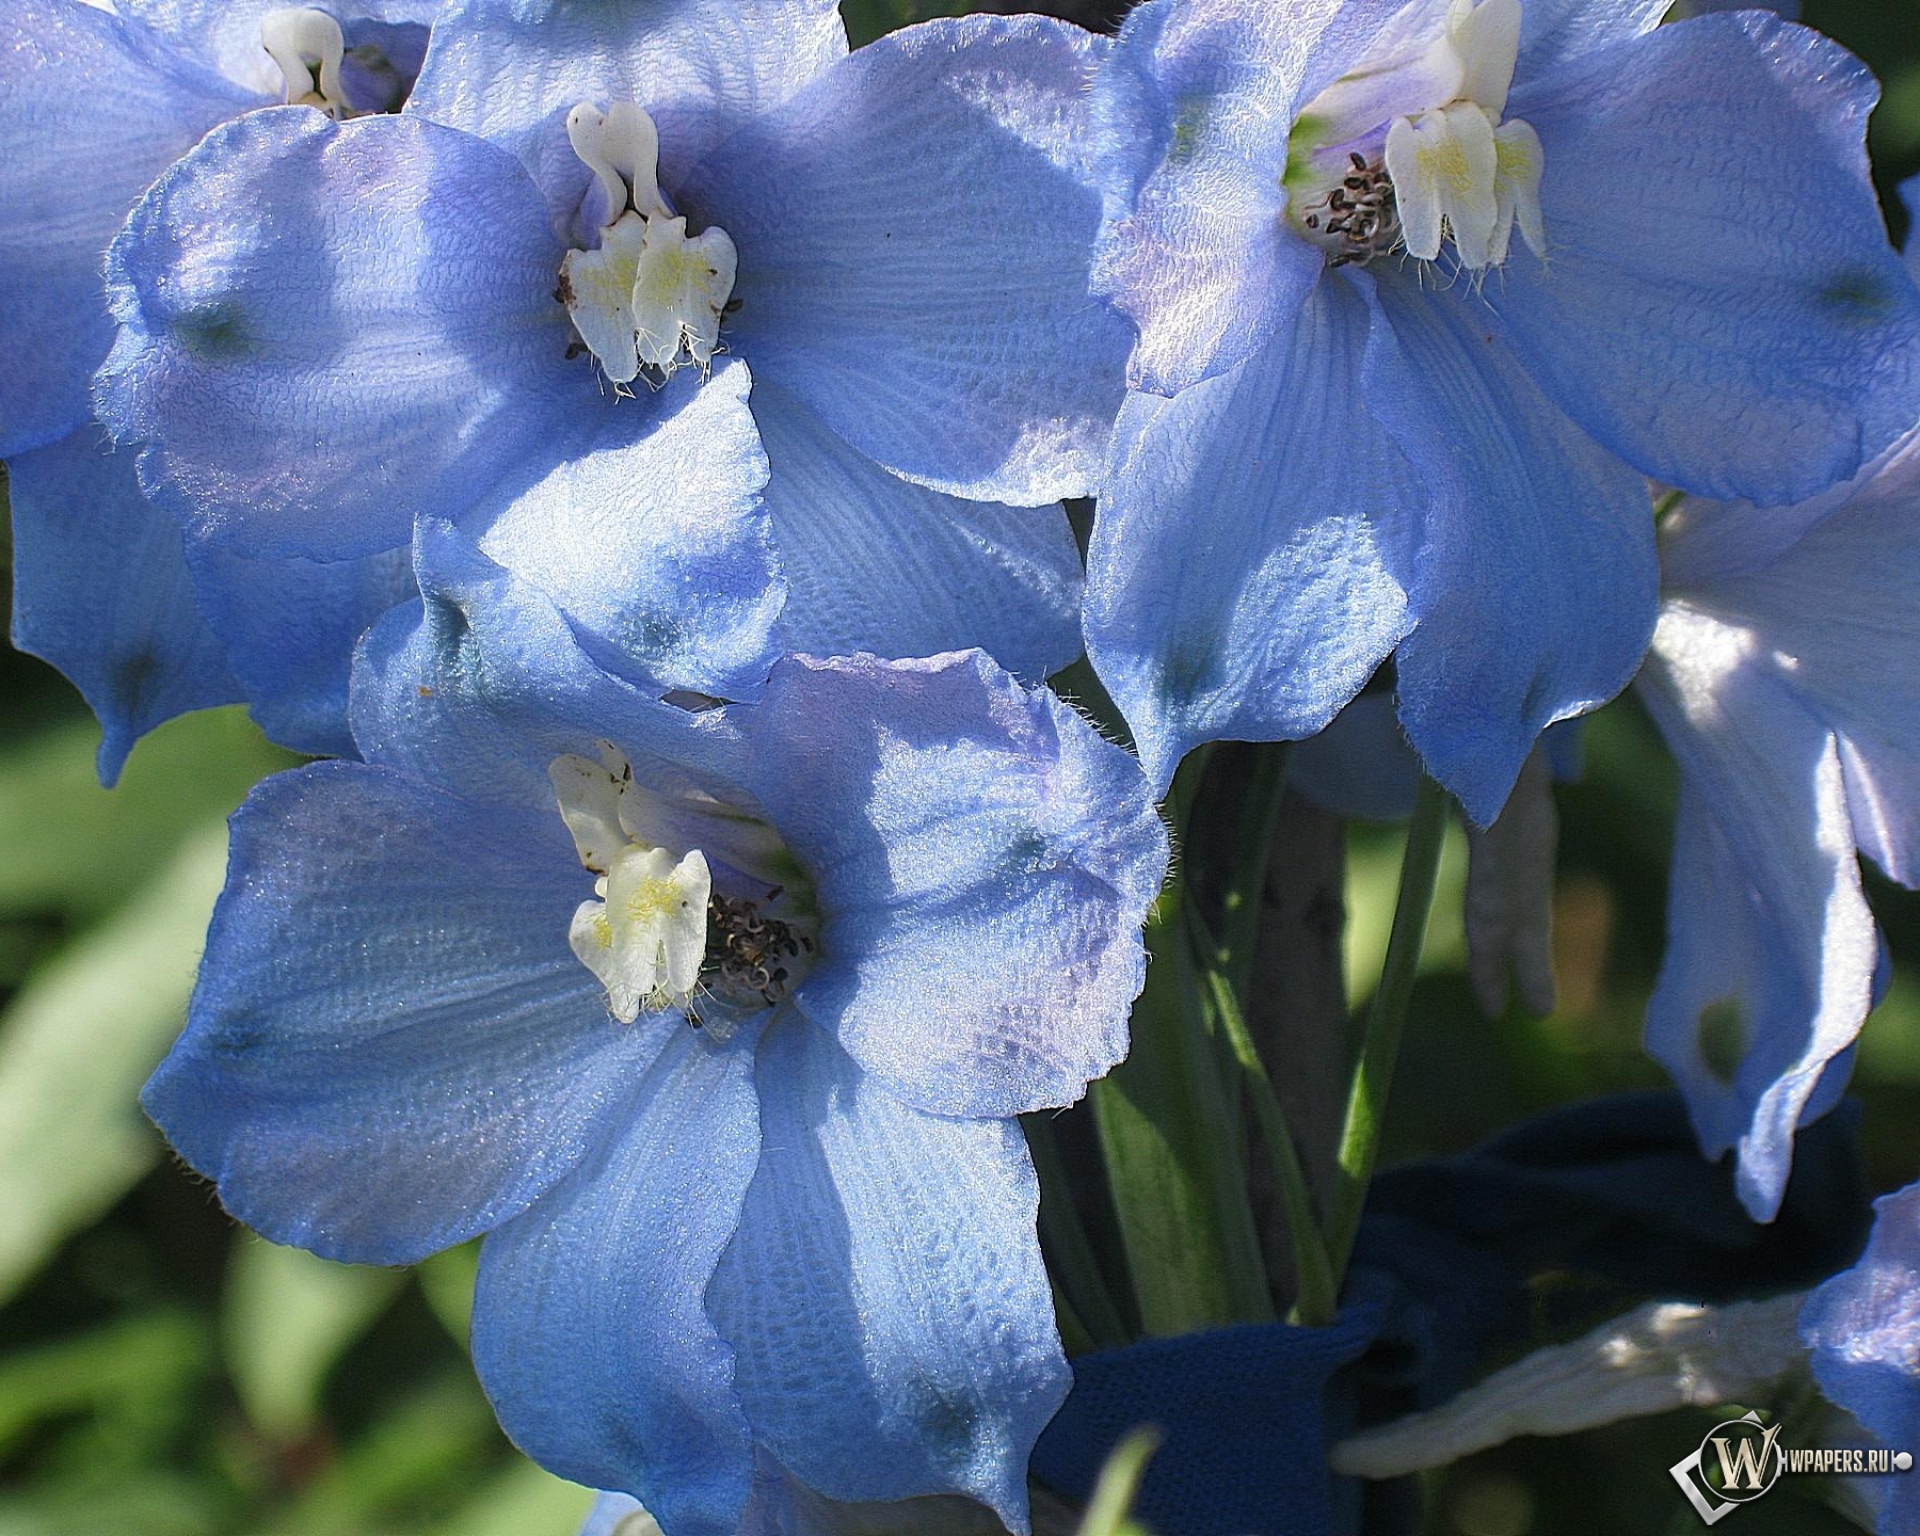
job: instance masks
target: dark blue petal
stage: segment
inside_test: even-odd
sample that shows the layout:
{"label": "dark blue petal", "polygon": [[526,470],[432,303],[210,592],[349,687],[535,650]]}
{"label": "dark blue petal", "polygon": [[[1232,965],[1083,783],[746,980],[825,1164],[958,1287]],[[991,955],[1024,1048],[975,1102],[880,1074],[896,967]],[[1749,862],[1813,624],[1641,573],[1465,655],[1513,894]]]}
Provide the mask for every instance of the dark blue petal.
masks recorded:
{"label": "dark blue petal", "polygon": [[492,496],[459,520],[488,557],[548,594],[605,668],[657,693],[676,688],[735,698],[756,692],[773,658],[772,630],[785,599],[760,498],[768,470],[748,404],[749,373],[739,362],[722,362],[705,383],[685,371],[657,394],[598,413],[598,432],[524,491]]}
{"label": "dark blue petal", "polygon": [[1481,298],[1464,285],[1436,292],[1406,274],[1379,282],[1379,318],[1366,362],[1366,403],[1427,479],[1433,504],[1410,603],[1419,625],[1398,650],[1401,719],[1431,773],[1455,793],[1477,825],[1490,824],[1542,729],[1607,701],[1631,680],[1645,649],[1655,614],[1657,574],[1649,498],[1643,479],[1588,439],[1538,392],[1487,322]]}
{"label": "dark blue petal", "polygon": [[1085,292],[1099,205],[1086,164],[1086,84],[1099,48],[1091,34],[1045,18],[972,17],[908,28],[861,49],[721,147],[699,167],[682,198],[703,220],[724,227],[739,249],[738,310],[723,333],[762,378],[790,391],[854,447],[895,472],[958,496],[1033,506],[1092,489],[1120,398],[1127,327]]}
{"label": "dark blue petal", "polygon": [[1080,556],[1065,516],[1057,505],[1028,509],[952,498],[894,477],[851,448],[795,397],[763,381],[755,383],[753,409],[772,469],[766,499],[790,595],[779,628],[781,650],[827,655],[867,652],[902,659],[979,646],[1014,673],[1036,681],[1074,660],[1079,652]]}
{"label": "dark blue petal", "polygon": [[1550,256],[1544,264],[1520,250],[1486,290],[1516,348],[1548,395],[1608,448],[1655,478],[1703,494],[1775,505],[1800,500],[1853,473],[1920,417],[1920,295],[1888,245],[1863,149],[1864,124],[1878,88],[1863,66],[1825,38],[1757,12],[1705,18],[1583,53],[1573,68],[1514,92],[1508,113],[1533,123],[1545,152],[1541,201]]}
{"label": "dark blue petal", "polygon": [[1088,653],[1133,731],[1151,780],[1163,791],[1182,757],[1197,743],[1217,739],[1287,740],[1317,733],[1348,702],[1410,627],[1407,599],[1426,491],[1406,457],[1363,408],[1362,364],[1371,324],[1367,305],[1342,281],[1321,283],[1299,316],[1241,367],[1193,386],[1170,399],[1131,394],[1116,431],[1113,468],[1089,550]]}
{"label": "dark blue petal", "polygon": [[75,0],[11,0],[0,31],[0,256],[0,348],[8,359],[0,378],[0,454],[10,455],[60,439],[91,418],[87,382],[112,343],[113,330],[99,276],[101,261],[115,231],[150,182],[215,124],[263,101],[234,86],[144,27]]}
{"label": "dark blue petal", "polygon": [[940,1114],[1004,1115],[1073,1101],[1125,1053],[1127,1011],[1144,978],[1140,926],[1165,874],[1166,838],[1139,766],[1050,693],[1023,689],[977,651],[912,663],[790,660],[777,667],[753,719],[751,786],[813,881],[822,914],[818,961],[795,1000],[866,1068],[924,1109]]}
{"label": "dark blue petal", "polygon": [[1806,1117],[1827,1065],[1850,1046],[1870,1007],[1878,952],[1873,921],[1860,886],[1840,754],[1832,734],[1771,671],[1763,636],[1677,600],[1664,611],[1639,692],[1681,765],[1682,785],[1668,908],[1668,949],[1648,1011],[1647,1045],[1684,1091],[1704,1150],[1711,1158],[1738,1149],[1737,1189],[1756,1220],[1773,1218],[1790,1168],[1794,1132]]}
{"label": "dark blue petal", "polygon": [[405,116],[370,117],[339,126],[309,108],[274,108],[223,126],[167,173],[135,211],[109,255],[109,284],[122,330],[98,383],[102,414],[120,441],[143,443],[142,483],[200,536],[251,555],[344,559],[405,543],[415,513],[459,514],[510,471],[529,478],[556,455],[564,428],[592,418],[597,402],[588,364],[566,358],[572,326],[553,293],[561,257],[532,184],[511,157],[484,142]]}
{"label": "dark blue petal", "polygon": [[591,756],[601,740],[618,744],[644,779],[662,789],[691,782],[726,799],[744,775],[740,734],[726,711],[688,712],[618,679],[596,665],[551,599],[480,554],[462,532],[428,520],[419,528],[414,562],[423,600],[394,610],[368,635],[356,660],[351,697],[352,732],[366,758],[482,798],[509,800],[554,815],[548,764],[562,752]]}
{"label": "dark blue petal", "polygon": [[474,1364],[506,1431],[524,1451],[556,1474],[587,1485],[630,1492],[675,1536],[733,1536],[748,1495],[752,1460],[747,1425],[732,1389],[732,1357],[702,1305],[709,1279],[732,1234],[760,1153],[750,1036],[720,1047],[682,1023],[654,1018],[634,1027],[667,1032],[649,1075],[628,1086],[592,1157],[525,1214],[492,1235],[483,1248],[473,1325]]}
{"label": "dark blue petal", "polygon": [[1033,1442],[1065,1396],[1071,1380],[1054,1327],[1051,1293],[1035,1235],[1039,1191],[1020,1130],[1013,1122],[942,1119],[915,1111],[894,1098],[826,1037],[795,1019],[763,1038],[758,1073],[763,1153],[735,1233],[709,1291],[709,1309],[736,1356],[736,1386],[755,1434],[803,1483],[837,1500],[876,1500],[955,1492],[981,1500],[1017,1532],[1027,1531],[1026,1464]]}
{"label": "dark blue petal", "polygon": [[645,5],[581,5],[562,0],[456,0],[435,27],[433,45],[408,109],[499,144],[521,158],[548,200],[557,231],[570,227],[589,176],[564,131],[567,114],[577,103],[633,102],[653,116],[660,136],[660,177],[670,195],[678,195],[689,169],[729,132],[780,103],[847,53],[845,33],[834,0],[657,0]]}
{"label": "dark blue petal", "polygon": [[264,733],[281,744],[310,755],[357,756],[348,721],[348,686],[356,642],[380,617],[415,594],[411,565],[405,548],[338,562],[252,559],[202,541],[187,554],[197,596]]}
{"label": "dark blue petal", "polygon": [[608,1016],[604,991],[568,948],[568,922],[592,886],[559,816],[464,801],[388,770],[336,762],[309,766],[264,781],[235,816],[227,887],[217,907],[185,1035],[149,1083],[142,1101],[186,1161],[217,1184],[227,1209],[271,1239],[351,1262],[407,1263],[491,1228],[524,1208],[621,1124],[668,1026],[622,1027]]}
{"label": "dark blue petal", "polygon": [[14,572],[12,636],[13,644],[54,664],[79,688],[103,725],[97,766],[103,783],[112,785],[137,738],[174,715],[243,698],[220,644],[200,612],[182,555],[180,532],[172,520],[152,508],[137,486],[131,453],[114,452],[100,427],[90,424],[54,445],[9,460]]}
{"label": "dark blue petal", "polygon": [[1299,108],[1360,54],[1393,7],[1284,0],[1252,6],[1223,0],[1154,0],[1133,10],[1094,88],[1094,146],[1106,207],[1094,282],[1140,329],[1129,378],[1134,387],[1167,394],[1247,360],[1290,320],[1323,269],[1324,255],[1285,227],[1287,146]]}

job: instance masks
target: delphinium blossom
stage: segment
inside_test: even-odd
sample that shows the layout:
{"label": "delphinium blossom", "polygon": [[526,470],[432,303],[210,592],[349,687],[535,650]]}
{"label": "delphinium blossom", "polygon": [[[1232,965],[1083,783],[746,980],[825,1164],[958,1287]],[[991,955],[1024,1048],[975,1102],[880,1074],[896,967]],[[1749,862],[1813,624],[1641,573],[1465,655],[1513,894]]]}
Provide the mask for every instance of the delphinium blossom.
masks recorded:
{"label": "delphinium blossom", "polygon": [[1659,25],[1667,0],[1412,0],[1412,4],[1151,0],[1132,14],[1096,88],[1109,213],[1095,279],[1140,328],[1089,563],[1088,648],[1160,784],[1199,740],[1300,738],[1320,729],[1391,655],[1402,725],[1427,765],[1481,825],[1495,817],[1541,729],[1614,696],[1638,668],[1656,615],[1656,558],[1644,476],[1705,495],[1784,505],[1853,475],[1920,414],[1920,297],[1888,246],[1861,145],[1875,82],[1833,42],[1759,11]]}
{"label": "delphinium blossom", "polygon": [[[438,18],[424,69],[402,113],[341,123],[293,109],[254,115],[212,133],[139,206],[109,258],[119,340],[99,379],[100,410],[121,443],[140,446],[143,485],[184,526],[189,547],[228,557],[344,561],[402,549],[418,515],[459,521],[491,556],[552,591],[604,663],[714,695],[749,696],[776,649],[916,655],[979,643],[1021,674],[1039,676],[1077,653],[1078,560],[1058,498],[1087,490],[1097,472],[1119,397],[1125,324],[1085,293],[1099,204],[1084,166],[1086,87],[1100,40],[1047,19],[976,18],[909,29],[850,54],[835,5],[819,0],[595,6],[467,0]],[[718,488],[761,477],[771,542],[757,586],[745,542],[716,549],[725,520],[631,467],[650,437],[668,438]],[[679,429],[694,391],[726,393],[740,420]],[[240,610],[257,600],[238,586],[220,599]],[[719,594],[705,613],[673,596]]]}
{"label": "delphinium blossom", "polygon": [[1166,870],[1167,841],[1139,765],[1049,693],[1020,684],[977,650],[914,661],[784,659],[755,703],[682,711],[598,667],[554,602],[492,562],[451,525],[426,520],[417,544],[422,602],[379,623],[356,661],[353,723],[363,760],[311,765],[264,781],[233,821],[233,857],[184,1036],[147,1088],[145,1105],[235,1215],[271,1238],[342,1260],[402,1264],[484,1232],[473,1334],[475,1366],[510,1436],[560,1476],[639,1497],[670,1535],[781,1529],[783,1487],[847,1502],[964,1494],[1024,1530],[1026,1456],[1069,1385],[1035,1233],[1037,1189],[1016,1113],[1072,1102],[1125,1052],[1127,1010],[1143,979],[1142,924]]}
{"label": "delphinium blossom", "polygon": [[[210,561],[190,575],[175,522],[150,506],[136,484],[132,454],[115,454],[94,416],[88,388],[114,337],[100,270],[113,235],[150,182],[218,123],[280,102],[303,101],[339,118],[397,109],[418,70],[437,0],[359,0],[317,8],[258,0],[126,0],[114,10],[70,0],[16,0],[0,23],[0,335],[10,361],[0,385],[0,456],[8,461],[14,556],[13,641],[59,666],[81,689],[103,724],[99,771],[110,783],[137,737],[179,711],[254,695],[277,734],[300,743],[308,737],[306,694],[343,681],[353,633],[317,633],[312,625],[358,598],[370,617],[405,593],[405,565],[329,573],[335,599],[316,610],[272,568],[251,564],[238,579],[273,588],[282,608],[279,631],[253,646],[246,634],[210,631],[195,595],[195,576],[218,580]],[[257,651],[329,660],[276,688],[258,688]]]}

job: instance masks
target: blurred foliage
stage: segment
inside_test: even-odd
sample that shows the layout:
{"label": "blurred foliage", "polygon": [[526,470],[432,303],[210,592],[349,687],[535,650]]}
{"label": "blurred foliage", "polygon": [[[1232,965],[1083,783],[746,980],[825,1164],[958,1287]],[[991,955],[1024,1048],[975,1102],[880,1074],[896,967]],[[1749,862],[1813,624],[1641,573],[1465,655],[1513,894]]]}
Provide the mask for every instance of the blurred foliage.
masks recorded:
{"label": "blurred foliage", "polygon": [[[406,1273],[335,1266],[235,1230],[206,1187],[172,1160],[135,1105],[137,1087],[177,1030],[223,859],[222,820],[258,776],[290,762],[233,709],[177,720],[138,746],[119,790],[104,793],[92,778],[97,729],[77,695],[39,661],[7,650],[0,668],[0,1332],[0,1536],[573,1536],[589,1498],[520,1459],[496,1428],[464,1353],[477,1253],[470,1245]],[[1389,1123],[1389,1160],[1462,1148],[1521,1115],[1583,1095],[1661,1081],[1638,1047],[1642,1013],[1660,955],[1674,772],[1645,718],[1629,700],[1605,710],[1588,728],[1586,778],[1565,788],[1555,941],[1561,1003],[1549,1017],[1482,1018],[1469,997],[1458,908],[1464,861],[1458,838],[1449,847]],[[1715,1418],[1683,1413],[1558,1440],[1521,1440],[1432,1477],[1427,1493],[1431,1536],[1568,1536],[1694,1530],[1664,1471]],[[1920,1175],[1920,900],[1876,880],[1872,889],[1897,964],[1893,989],[1866,1032],[1857,1073],[1874,1187],[1891,1189]],[[1920,170],[1920,0],[1806,0],[1805,17],[1859,52],[1887,84],[1870,136],[1882,193]],[[1400,846],[1392,829],[1356,828],[1350,834],[1348,976],[1357,1003],[1377,973]],[[1785,1491],[1739,1514],[1743,1536],[1847,1530],[1827,1511]],[[846,0],[856,43],[913,21],[983,7],[956,0]],[[1045,8],[1099,25],[1124,6],[1063,0]],[[1896,236],[1907,218],[1888,198]]]}

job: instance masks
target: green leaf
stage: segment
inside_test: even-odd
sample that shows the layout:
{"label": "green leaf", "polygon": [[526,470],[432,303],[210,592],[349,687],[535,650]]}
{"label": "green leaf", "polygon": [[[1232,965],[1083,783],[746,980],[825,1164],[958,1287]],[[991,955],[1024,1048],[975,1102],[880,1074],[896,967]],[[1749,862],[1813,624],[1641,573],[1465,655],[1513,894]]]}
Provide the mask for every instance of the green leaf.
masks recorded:
{"label": "green leaf", "polygon": [[233,1246],[222,1322],[227,1361],[241,1399],[254,1426],[284,1442],[308,1432],[320,1418],[320,1396],[328,1373],[344,1351],[378,1319],[406,1278],[405,1270],[335,1264],[301,1250],[249,1237]]}
{"label": "green leaf", "polygon": [[448,1521],[434,1528],[431,1536],[575,1536],[593,1505],[594,1492],[555,1477],[523,1459],[490,1480],[479,1494]]}
{"label": "green leaf", "polygon": [[0,1182],[0,1300],[11,1294],[60,1242],[102,1214],[155,1163],[163,1143],[137,1107],[137,1093],[180,1027],[209,916],[226,867],[224,828],[204,825],[181,848],[170,866],[117,915],[87,933],[29,980],[0,1021],[0,1164],[9,1175]]}
{"label": "green leaf", "polygon": [[416,1266],[415,1274],[429,1308],[451,1336],[463,1349],[468,1346],[474,1293],[479,1264],[480,1242],[476,1240],[433,1256]]}

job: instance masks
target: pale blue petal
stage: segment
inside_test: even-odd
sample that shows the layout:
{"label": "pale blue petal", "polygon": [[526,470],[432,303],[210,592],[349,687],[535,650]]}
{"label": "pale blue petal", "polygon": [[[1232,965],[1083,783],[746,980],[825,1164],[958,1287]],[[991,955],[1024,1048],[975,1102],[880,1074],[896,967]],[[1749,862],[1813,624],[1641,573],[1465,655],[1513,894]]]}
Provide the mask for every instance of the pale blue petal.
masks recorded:
{"label": "pale blue petal", "polygon": [[[284,92],[284,76],[260,44],[261,23],[271,12],[290,8],[286,0],[115,0],[118,9],[164,33],[180,47],[217,68],[226,77],[252,91],[280,101]],[[415,25],[423,31],[442,7],[443,0],[325,0],[319,8],[341,23],[348,48],[356,45],[367,21]]]}
{"label": "pale blue petal", "polygon": [[1184,754],[1203,741],[1298,739],[1322,730],[1411,627],[1405,592],[1413,580],[1426,491],[1407,458],[1363,409],[1362,366],[1371,324],[1367,305],[1344,281],[1322,283],[1297,319],[1241,367],[1188,388],[1170,400],[1131,393],[1116,430],[1114,465],[1089,548],[1088,653],[1131,728],[1152,782],[1163,792]]}
{"label": "pale blue petal", "polygon": [[553,758],[566,752],[592,757],[601,741],[616,743],[634,764],[636,774],[659,790],[690,786],[732,800],[744,771],[740,732],[725,710],[688,712],[614,677],[593,662],[563,615],[546,595],[486,558],[457,529],[427,521],[417,535],[415,569],[423,600],[394,610],[367,637],[356,660],[351,699],[353,733],[367,759],[482,798],[507,800],[551,814],[554,801],[547,770]]}
{"label": "pale blue petal", "polygon": [[1742,540],[1753,538],[1754,514],[1745,508],[1689,502],[1663,536],[1663,567],[1690,604],[1754,635],[1753,667],[1764,667],[1838,737],[1854,834],[1860,848],[1903,884],[1920,886],[1920,675],[1889,660],[1920,654],[1920,440],[1916,440],[1782,555],[1754,570],[1741,557]]}
{"label": "pale blue petal", "polygon": [[568,921],[592,887],[559,816],[463,801],[389,770],[332,762],[267,779],[235,816],[227,886],[214,917],[185,1035],[149,1083],[142,1101],[188,1164],[217,1184],[225,1207],[269,1238],[348,1262],[407,1263],[496,1226],[562,1177],[621,1122],[660,1045],[660,1034],[617,1024],[607,1012],[604,990],[568,948]]}
{"label": "pale blue petal", "polygon": [[89,425],[54,445],[12,458],[8,464],[13,552],[12,642],[55,665],[78,687],[103,725],[97,764],[102,783],[113,785],[137,738],[180,712],[238,701],[242,695],[219,644],[197,605],[175,523],[152,508],[137,486],[131,453],[115,453],[98,425]]}
{"label": "pale blue petal", "polygon": [[1034,506],[1093,488],[1121,393],[1121,370],[1129,340],[1125,323],[1086,293],[1087,266],[1100,208],[1086,164],[1086,86],[1101,40],[1050,18],[974,17],[907,28],[859,50],[778,109],[759,118],[701,165],[683,200],[705,221],[724,227],[739,249],[738,305],[723,335],[760,377],[796,395],[851,445],[895,472],[958,496]]}
{"label": "pale blue petal", "polygon": [[1803,499],[1857,470],[1920,417],[1920,295],[1888,245],[1863,150],[1864,123],[1878,90],[1865,68],[1830,41],[1759,12],[1703,18],[1583,54],[1575,68],[1513,94],[1508,113],[1534,125],[1546,155],[1541,200],[1550,256],[1544,265],[1520,249],[1485,290],[1515,346],[1546,393],[1608,448],[1653,477],[1701,494],[1779,505]]}
{"label": "pale blue petal", "polygon": [[1039,1191],[1021,1132],[1012,1121],[940,1119],[901,1104],[822,1034],[793,1019],[762,1041],[758,1074],[764,1151],[735,1234],[709,1290],[709,1310],[736,1355],[736,1385],[755,1434],[803,1483],[834,1499],[865,1501],[957,1492],[987,1503],[1016,1532],[1027,1531],[1026,1463],[1034,1440],[1063,1400],[1072,1381],[1055,1331],[1050,1289],[1035,1234]]}
{"label": "pale blue petal", "polygon": [[1019,676],[1038,681],[1079,655],[1080,555],[1061,507],[1016,508],[949,497],[890,475],[849,447],[795,397],[763,381],[755,383],[753,409],[772,469],[766,499],[790,596],[778,630],[781,650],[827,655],[867,652],[899,659],[978,646]]}
{"label": "pale blue petal", "polygon": [[1515,73],[1516,82],[1530,81],[1607,43],[1633,39],[1653,30],[1673,7],[1676,0],[1525,0],[1520,48]]}
{"label": "pale blue petal", "polygon": [[1682,784],[1669,899],[1667,955],[1648,1009],[1647,1047],[1683,1088],[1706,1155],[1737,1151],[1736,1188],[1755,1220],[1772,1219],[1790,1171],[1792,1141],[1829,1063],[1851,1045],[1870,1007],[1878,952],[1873,921],[1861,890],[1839,751],[1830,731],[1801,705],[1768,665],[1765,637],[1676,600],[1665,611],[1639,691],[1681,766]]}
{"label": "pale blue petal", "polygon": [[601,666],[657,693],[676,688],[735,698],[755,693],[774,657],[772,632],[785,598],[760,498],[768,470],[748,404],[749,372],[739,362],[722,362],[706,382],[685,371],[658,393],[597,412],[598,432],[526,490],[488,499],[459,520],[485,555],[549,595]]}
{"label": "pale blue petal", "polygon": [[1140,329],[1128,376],[1133,386],[1165,395],[1247,360],[1292,318],[1324,268],[1324,254],[1286,228],[1283,177],[1297,111],[1360,54],[1393,7],[1307,0],[1250,5],[1222,0],[1152,0],[1132,11],[1096,84],[1094,143],[1106,207],[1093,281]]}
{"label": "pale blue petal", "polygon": [[[1866,1251],[1855,1265],[1814,1289],[1799,1313],[1799,1336],[1810,1355],[1812,1371],[1824,1397],[1848,1411],[1887,1448],[1911,1452],[1920,1441],[1920,1185],[1912,1185],[1875,1201],[1876,1216]],[[1883,1478],[1847,1479],[1879,1507],[1876,1529],[1890,1536],[1920,1528],[1920,1490],[1911,1471]]]}
{"label": "pale blue petal", "polygon": [[0,280],[0,346],[8,360],[0,379],[0,454],[10,455],[58,440],[92,417],[87,381],[111,346],[114,331],[98,273],[113,234],[150,182],[215,124],[263,101],[236,88],[143,27],[76,0],[10,0],[0,29]]}
{"label": "pale blue petal", "polygon": [[143,443],[142,484],[200,536],[247,554],[342,559],[404,544],[415,513],[460,514],[501,477],[550,462],[559,436],[603,409],[587,362],[566,357],[573,330],[553,291],[561,258],[532,185],[512,158],[484,142],[404,116],[369,117],[338,126],[309,108],[271,108],[222,127],[165,175],[137,209],[109,255],[109,282],[122,331],[98,382],[102,415],[120,441]]}
{"label": "pale blue petal", "polygon": [[272,740],[309,755],[357,756],[348,723],[348,687],[355,646],[362,635],[389,610],[412,597],[415,589],[407,550],[396,549],[341,562],[250,559],[202,542],[187,552],[195,591],[212,627],[225,645],[229,663],[244,689],[255,720]]}
{"label": "pale blue petal", "polygon": [[1914,229],[1920,226],[1920,175],[1901,184],[1898,191],[1909,215],[1909,235],[1904,251],[1904,259],[1909,275],[1916,283],[1920,283],[1920,239],[1914,238]]}
{"label": "pale blue petal", "polygon": [[1166,838],[1138,764],[1050,693],[1022,688],[978,651],[913,663],[792,660],[778,666],[754,715],[751,789],[776,813],[778,830],[813,880],[823,916],[816,965],[794,996],[801,1009],[892,1088],[934,1113],[1002,1115],[1070,1103],[1125,1054],[1128,1009],[1144,978],[1140,926],[1165,874]]}
{"label": "pale blue petal", "polygon": [[1401,719],[1431,773],[1457,795],[1474,823],[1490,824],[1542,729],[1607,701],[1630,681],[1644,653],[1655,615],[1657,574],[1650,501],[1643,479],[1592,442],[1543,397],[1483,321],[1482,299],[1464,285],[1440,292],[1418,285],[1410,272],[1379,282],[1380,315],[1366,363],[1367,404],[1428,480],[1433,505],[1410,602],[1419,624],[1397,651]]}
{"label": "pale blue petal", "polygon": [[643,1523],[637,1532],[630,1526],[623,1530],[622,1523],[633,1517],[646,1515],[643,1507],[629,1495],[609,1492],[599,1492],[578,1536],[642,1536],[645,1531]]}
{"label": "pale blue petal", "polygon": [[592,1157],[525,1214],[493,1234],[483,1246],[472,1336],[475,1367],[507,1433],[522,1450],[561,1477],[634,1494],[673,1536],[733,1536],[749,1491],[752,1446],[731,1381],[732,1357],[702,1305],[708,1282],[731,1236],[760,1153],[750,1034],[721,1046],[675,1019],[649,1017],[633,1028],[655,1034],[658,1056],[648,1076],[628,1086]]}
{"label": "pale blue petal", "polygon": [[579,102],[631,101],[653,116],[660,135],[660,181],[671,197],[679,194],[690,168],[729,132],[779,104],[847,53],[845,33],[833,0],[653,0],[643,5],[606,3],[602,0],[457,0],[435,27],[434,43],[408,110],[493,141],[520,157],[547,198],[556,230],[569,230],[589,177],[564,132],[567,113]]}

